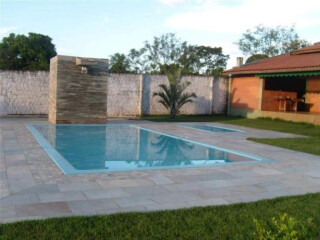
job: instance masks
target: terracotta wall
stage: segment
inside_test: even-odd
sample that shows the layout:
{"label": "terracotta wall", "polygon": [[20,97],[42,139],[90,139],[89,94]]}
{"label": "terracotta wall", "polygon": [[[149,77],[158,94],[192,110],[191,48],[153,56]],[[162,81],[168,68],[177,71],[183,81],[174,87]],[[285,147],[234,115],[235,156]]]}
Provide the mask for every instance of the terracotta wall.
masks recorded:
{"label": "terracotta wall", "polygon": [[310,112],[316,113],[320,113],[320,77],[318,76],[316,77],[315,77],[308,79],[308,82],[307,87],[308,85],[307,94],[308,92],[307,103],[311,104],[310,105]]}
{"label": "terracotta wall", "polygon": [[232,78],[230,102],[230,107],[233,108],[247,109],[254,110],[259,110],[259,106],[260,84],[260,78],[249,76],[244,76],[242,77],[236,77]]}
{"label": "terracotta wall", "polygon": [[262,97],[261,111],[279,111],[279,101],[277,101],[276,97],[280,97],[280,96],[284,98],[288,97],[293,98],[297,98],[297,93],[295,92],[274,91],[273,91],[267,90],[263,90]]}

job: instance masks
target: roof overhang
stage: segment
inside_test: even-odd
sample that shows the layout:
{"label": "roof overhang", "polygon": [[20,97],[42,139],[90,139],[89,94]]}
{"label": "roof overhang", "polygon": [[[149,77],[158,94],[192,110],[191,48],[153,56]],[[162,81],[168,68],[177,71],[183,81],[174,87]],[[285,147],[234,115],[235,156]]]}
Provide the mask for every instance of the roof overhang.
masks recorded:
{"label": "roof overhang", "polygon": [[230,76],[229,77],[237,75],[252,75],[265,74],[284,73],[293,73],[312,72],[320,72],[320,67],[311,67],[307,68],[303,68],[287,69],[274,69],[262,70],[264,69],[258,70],[243,70],[241,71],[236,69],[232,71],[233,70],[229,70],[222,72],[222,76],[226,77]]}
{"label": "roof overhang", "polygon": [[261,78],[280,77],[286,77],[297,76],[295,77],[304,76],[316,76],[320,75],[320,71],[315,71],[317,72],[294,72],[278,73],[271,73],[257,74],[254,76]]}

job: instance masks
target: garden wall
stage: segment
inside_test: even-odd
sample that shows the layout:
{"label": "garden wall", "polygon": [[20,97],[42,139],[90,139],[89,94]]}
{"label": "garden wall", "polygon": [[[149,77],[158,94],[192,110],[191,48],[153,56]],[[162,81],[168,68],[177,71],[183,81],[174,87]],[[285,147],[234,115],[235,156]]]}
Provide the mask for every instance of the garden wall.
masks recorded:
{"label": "garden wall", "polygon": [[43,71],[36,72],[22,71],[0,71],[0,115],[13,114],[48,114],[48,100],[49,78],[49,72]]}
{"label": "garden wall", "polygon": [[[159,90],[158,84],[168,83],[166,76],[160,75],[119,74],[111,74],[108,78],[107,101],[107,113],[108,117],[113,117],[132,116],[144,114],[152,114],[156,115],[163,114],[167,114],[166,109],[152,96],[154,92]],[[0,115],[21,114],[48,114],[49,72],[7,71],[0,71]],[[192,84],[186,89],[196,93],[198,97],[195,101],[184,106],[181,110],[181,114],[203,114],[222,113],[226,110],[227,96],[227,84],[223,78],[215,77],[217,78],[202,76],[185,76],[182,81],[188,81]]]}

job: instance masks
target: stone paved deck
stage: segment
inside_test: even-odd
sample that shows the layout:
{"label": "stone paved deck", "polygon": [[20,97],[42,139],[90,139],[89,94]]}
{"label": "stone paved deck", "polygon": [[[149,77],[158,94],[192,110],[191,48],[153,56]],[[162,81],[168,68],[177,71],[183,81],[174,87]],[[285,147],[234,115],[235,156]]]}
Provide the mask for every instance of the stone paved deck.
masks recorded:
{"label": "stone paved deck", "polygon": [[[258,155],[276,160],[270,163],[259,163],[244,165],[234,165],[203,168],[137,171],[96,174],[64,175],[37,142],[27,128],[25,124],[36,123],[46,123],[47,119],[17,118],[0,118],[0,222],[7,222],[28,219],[38,219],[59,216],[104,214],[128,211],[144,211],[192,207],[197,206],[218,205],[239,202],[245,202],[288,195],[293,195],[314,192],[320,192],[320,158],[316,156],[247,141],[247,137],[275,138],[284,137],[294,137],[294,135],[235,126],[231,127],[236,129],[245,130],[245,133],[209,133],[191,129],[178,127],[176,123],[153,123],[145,121],[130,121],[130,123],[193,140],[235,150]],[[116,121],[121,124],[127,121]],[[216,123],[222,126],[227,125]]]}

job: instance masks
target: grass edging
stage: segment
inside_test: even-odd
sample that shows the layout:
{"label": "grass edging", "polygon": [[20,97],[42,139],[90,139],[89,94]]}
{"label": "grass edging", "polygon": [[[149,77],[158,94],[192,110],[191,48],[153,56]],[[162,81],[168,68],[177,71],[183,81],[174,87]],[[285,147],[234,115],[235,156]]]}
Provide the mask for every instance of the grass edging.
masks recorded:
{"label": "grass edging", "polygon": [[36,220],[19,222],[0,225],[0,229],[1,239],[81,239],[195,239],[245,239],[247,240],[254,239],[254,226],[253,219],[257,219],[259,222],[267,224],[270,222],[272,217],[276,217],[285,213],[299,221],[307,221],[308,217],[312,219],[312,223],[308,228],[315,240],[320,237],[320,206],[319,201],[320,197],[320,193],[296,196],[275,198],[271,200],[263,200],[255,202],[227,205],[165,211],[160,211],[140,213],[122,213],[110,215],[83,217],[78,217],[56,218],[44,220]]}

